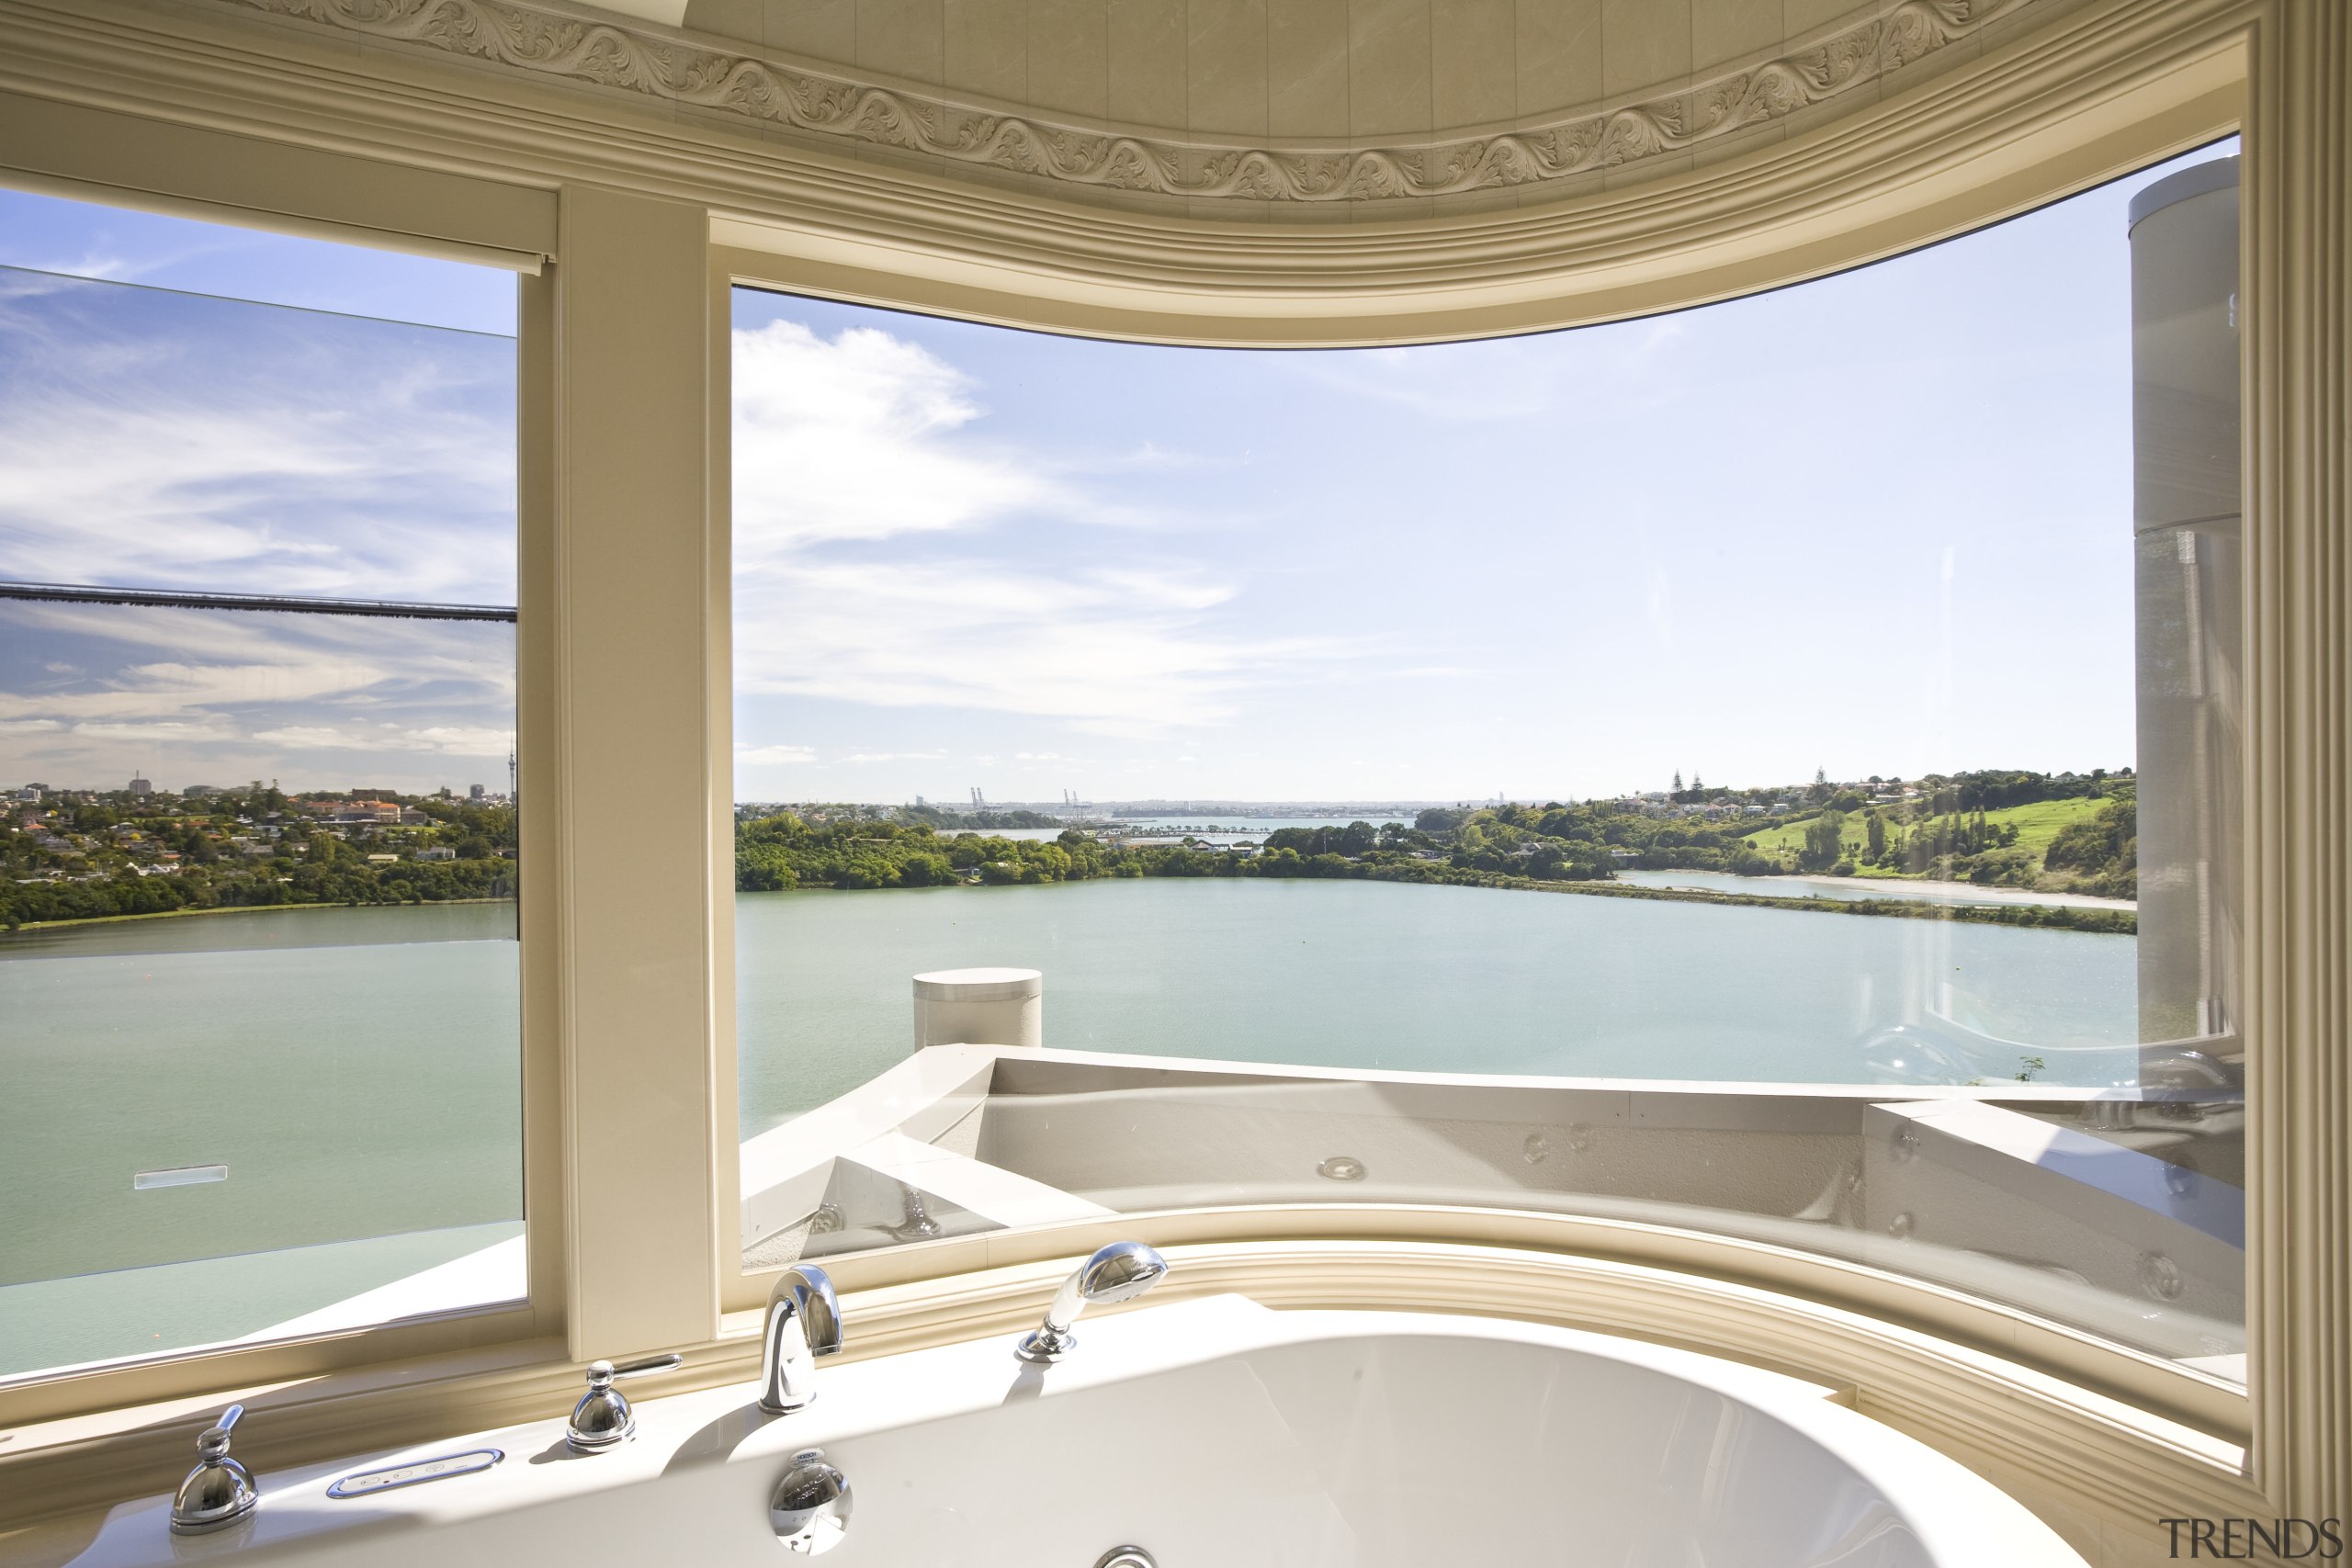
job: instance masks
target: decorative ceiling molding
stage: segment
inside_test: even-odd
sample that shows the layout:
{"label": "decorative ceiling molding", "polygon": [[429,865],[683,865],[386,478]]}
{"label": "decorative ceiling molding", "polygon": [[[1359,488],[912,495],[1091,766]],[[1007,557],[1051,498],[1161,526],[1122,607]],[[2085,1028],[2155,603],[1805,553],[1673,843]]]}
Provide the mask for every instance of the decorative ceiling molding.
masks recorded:
{"label": "decorative ceiling molding", "polygon": [[224,0],[227,4],[565,80],[743,117],[745,120],[1080,186],[1193,198],[1321,203],[1440,197],[1555,182],[1669,156],[1858,92],[2038,0],[1896,0],[1796,50],[1641,102],[1571,114],[1546,125],[1374,148],[1281,148],[1222,140],[1114,132],[1036,116],[1012,115],[900,87],[885,87],[712,48],[691,39],[506,0]]}

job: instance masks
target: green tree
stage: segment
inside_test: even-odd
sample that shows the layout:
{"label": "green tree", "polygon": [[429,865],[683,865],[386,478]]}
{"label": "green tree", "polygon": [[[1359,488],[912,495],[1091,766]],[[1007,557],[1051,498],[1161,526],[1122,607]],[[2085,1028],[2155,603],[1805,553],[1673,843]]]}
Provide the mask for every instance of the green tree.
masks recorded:
{"label": "green tree", "polygon": [[1845,818],[1841,812],[1832,810],[1824,812],[1805,825],[1803,848],[1798,858],[1800,869],[1815,872],[1829,870],[1844,857],[1842,839]]}

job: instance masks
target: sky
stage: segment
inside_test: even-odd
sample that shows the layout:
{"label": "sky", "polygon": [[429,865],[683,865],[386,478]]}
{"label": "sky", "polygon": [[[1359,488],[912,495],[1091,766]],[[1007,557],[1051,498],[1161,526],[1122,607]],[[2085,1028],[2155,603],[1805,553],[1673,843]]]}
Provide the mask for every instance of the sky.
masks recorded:
{"label": "sky", "polygon": [[2128,202],[2164,166],[1956,242],[1804,286],[1659,318],[1517,339],[1370,351],[1204,351],[1089,342],[739,290],[736,310],[737,795],[742,799],[989,800],[1573,798],[1668,786],[1676,773],[1736,786],[1991,767],[2117,769],[2133,758]]}
{"label": "sky", "polygon": [[[1063,338],[742,290],[735,299],[736,794],[753,800],[990,800],[1582,798],[1694,776],[1731,786],[1988,767],[2118,768],[2132,757],[2127,200],[2156,169],[1943,246],[1778,292],[1641,321],[1477,344],[1319,352],[1184,350]],[[514,598],[514,278],[492,270],[0,191],[0,579],[498,603]],[[0,784],[229,783],[274,776],[289,787],[501,785],[514,702],[512,634],[505,626],[0,604]]]}
{"label": "sky", "polygon": [[[502,604],[514,600],[514,277],[501,272],[0,192],[0,580]],[[277,779],[288,788],[505,789],[514,724],[514,631],[508,625],[0,602],[0,784],[119,788],[137,775],[169,788]],[[243,299],[186,291],[234,288]],[[393,310],[430,326],[372,318]]]}

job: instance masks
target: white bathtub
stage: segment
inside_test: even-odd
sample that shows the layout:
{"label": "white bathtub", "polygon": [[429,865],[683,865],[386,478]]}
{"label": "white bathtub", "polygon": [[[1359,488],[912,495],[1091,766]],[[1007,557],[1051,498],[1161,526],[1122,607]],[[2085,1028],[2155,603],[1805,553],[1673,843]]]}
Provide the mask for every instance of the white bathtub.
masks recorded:
{"label": "white bathtub", "polygon": [[[1397,1568],[1498,1563],[1657,1568],[1903,1568],[1961,1564],[2080,1568],[2082,1561],[2018,1504],[1961,1466],[1785,1377],[1635,1342],[1492,1319],[1357,1312],[1272,1312],[1231,1295],[1084,1320],[1070,1359],[1048,1370],[1016,1362],[1010,1337],[848,1365],[820,1363],[819,1403],[790,1417],[760,1416],[746,1385],[638,1402],[639,1437],[624,1449],[584,1458],[565,1451],[562,1417],[260,1479],[258,1517],[219,1535],[173,1540],[161,1497],[115,1508],[77,1563],[83,1568],[240,1562],[445,1568],[543,1563],[769,1568],[794,1562],[772,1534],[766,1503],[793,1450],[818,1446],[851,1482],[854,1513],[826,1568],[1091,1568],[1113,1546],[1143,1546],[1163,1568]],[[337,1475],[485,1445],[507,1455],[491,1471],[345,1501],[324,1495]]]}

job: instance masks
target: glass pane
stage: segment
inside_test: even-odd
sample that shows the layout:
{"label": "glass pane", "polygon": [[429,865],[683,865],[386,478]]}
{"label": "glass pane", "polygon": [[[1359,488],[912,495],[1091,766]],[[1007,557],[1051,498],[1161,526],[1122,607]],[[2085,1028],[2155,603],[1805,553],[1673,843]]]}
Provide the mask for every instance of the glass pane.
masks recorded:
{"label": "glass pane", "polygon": [[[1360,352],[1190,351],[1056,338],[745,291],[735,301],[737,897],[744,1258],[752,1265],[1095,1213],[1258,1202],[1437,1202],[1613,1216],[1752,1237],[1939,1281],[2226,1378],[2242,1375],[2244,1120],[2236,1017],[2233,163],[2132,205],[2170,166],[1886,265],[1675,316],[1511,341]],[[981,966],[1038,973],[1038,1002],[1007,975],[912,982]]]}
{"label": "glass pane", "polygon": [[513,1300],[524,1294],[513,628],[511,618],[461,619],[47,601],[25,596],[27,581],[282,596],[512,602],[514,536],[513,340],[0,269],[0,1379],[205,1345],[277,1338]]}
{"label": "glass pane", "polygon": [[514,604],[514,340],[0,267],[0,579],[38,582],[504,605]]}
{"label": "glass pane", "polygon": [[150,288],[512,337],[515,328],[517,294],[512,275],[486,267],[457,265],[406,254],[103,206],[0,188],[0,266],[91,279],[138,283]]}

